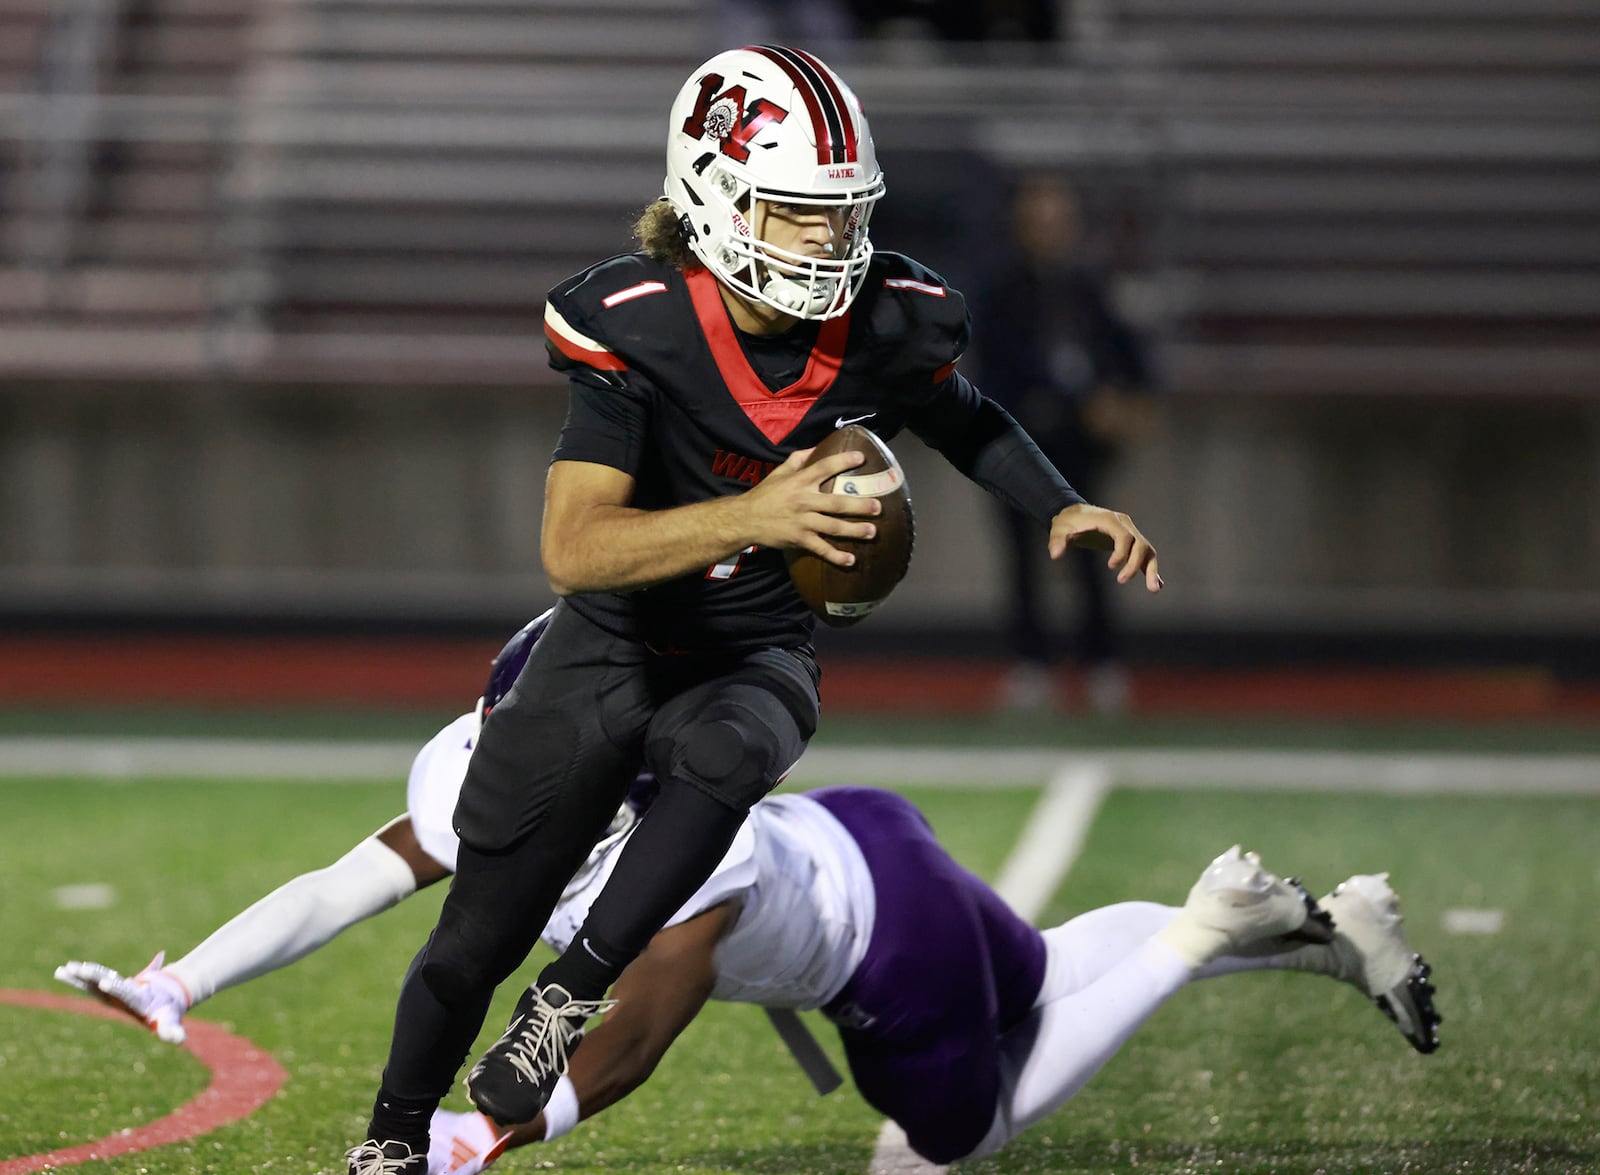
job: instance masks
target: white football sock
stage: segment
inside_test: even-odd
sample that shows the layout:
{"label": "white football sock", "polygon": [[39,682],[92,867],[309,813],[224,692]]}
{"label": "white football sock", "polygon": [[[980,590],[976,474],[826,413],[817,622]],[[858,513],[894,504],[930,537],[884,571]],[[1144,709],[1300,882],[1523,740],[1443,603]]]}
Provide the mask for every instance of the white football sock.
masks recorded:
{"label": "white football sock", "polygon": [[1088,911],[1059,926],[1041,931],[1047,947],[1046,973],[1034,1006],[1039,1007],[1086,988],[1156,935],[1180,913],[1179,908],[1144,901],[1129,901]]}
{"label": "white football sock", "polygon": [[1196,970],[1157,936],[1182,912],[1180,908],[1145,902],[1126,902],[1090,911],[1062,925],[1042,932],[1047,946],[1046,974],[1033,1014],[1001,1040],[1001,1101],[989,1133],[969,1158],[992,1154],[1030,1126],[1057,1110],[1078,1092],[1164,1002],[1191,979],[1285,966],[1286,955],[1267,958],[1221,958]]}
{"label": "white football sock", "polygon": [[497,1136],[488,1119],[479,1112],[461,1113],[440,1109],[433,1114],[430,1124],[430,1140],[428,1156],[428,1175],[477,1175],[498,1157],[502,1136]]}
{"label": "white football sock", "polygon": [[374,838],[367,838],[330,866],[296,877],[247,908],[166,969],[186,986],[192,1007],[220,991],[290,964],[328,942],[345,928],[393,906],[416,890],[415,874],[400,855]]}

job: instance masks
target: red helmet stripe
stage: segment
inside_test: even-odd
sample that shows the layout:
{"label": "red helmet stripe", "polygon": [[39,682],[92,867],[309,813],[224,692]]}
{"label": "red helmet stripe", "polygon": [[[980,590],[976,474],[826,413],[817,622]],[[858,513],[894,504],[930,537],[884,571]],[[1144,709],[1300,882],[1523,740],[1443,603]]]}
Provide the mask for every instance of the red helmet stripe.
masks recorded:
{"label": "red helmet stripe", "polygon": [[850,108],[843,95],[832,72],[819,60],[802,49],[791,49],[793,53],[811,65],[821,79],[839,112],[843,133],[845,162],[858,162],[858,144],[853,120],[850,115]]}
{"label": "red helmet stripe", "polygon": [[831,134],[828,114],[832,113],[837,122],[837,112],[824,110],[823,102],[826,96],[786,54],[790,52],[773,46],[751,46],[747,49],[764,57],[778,65],[789,78],[803,98],[812,121],[817,148],[817,158],[819,165],[835,162],[835,137]]}

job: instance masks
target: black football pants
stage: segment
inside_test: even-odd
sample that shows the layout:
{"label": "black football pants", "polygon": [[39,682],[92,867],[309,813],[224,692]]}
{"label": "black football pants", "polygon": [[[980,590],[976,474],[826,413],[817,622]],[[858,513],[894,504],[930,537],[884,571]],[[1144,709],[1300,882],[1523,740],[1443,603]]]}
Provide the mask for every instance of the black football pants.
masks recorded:
{"label": "black football pants", "polygon": [[[491,712],[474,750],[454,818],[461,841],[457,870],[434,931],[408,973],[401,994],[383,1091],[410,1102],[438,1099],[448,1090],[481,1026],[495,988],[526,959],[569,881],[620,805],[643,760],[661,781],[662,795],[628,842],[570,953],[588,936],[614,949],[611,979],[711,874],[751,805],[769,791],[800,756],[818,719],[817,669],[804,651],[769,648],[738,654],[662,656],[598,628],[567,605],[561,603],[513,689]],[[595,991],[572,989],[580,999],[602,996],[608,979]],[[688,836],[687,820],[703,825]]]}

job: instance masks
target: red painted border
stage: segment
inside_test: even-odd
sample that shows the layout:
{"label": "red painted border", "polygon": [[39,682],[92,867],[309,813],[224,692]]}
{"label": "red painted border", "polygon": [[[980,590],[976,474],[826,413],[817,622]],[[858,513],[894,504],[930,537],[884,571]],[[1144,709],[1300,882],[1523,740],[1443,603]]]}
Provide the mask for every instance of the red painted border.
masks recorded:
{"label": "red painted border", "polygon": [[[287,1072],[268,1054],[249,1041],[204,1020],[185,1019],[188,1038],[185,1047],[211,1072],[211,1082],[199,1095],[171,1113],[146,1125],[84,1144],[0,1161],[0,1175],[17,1175],[140,1151],[195,1137],[244,1118],[268,1101],[287,1081]],[[0,1003],[52,1011],[63,1011],[128,1022],[127,1015],[90,999],[31,990],[0,988]]]}
{"label": "red painted border", "polygon": [[[502,639],[147,635],[143,636],[8,636],[0,642],[0,704],[41,707],[101,705],[240,707],[263,705],[304,706],[426,707],[453,716],[477,698]],[[1600,718],[1600,678],[1566,681],[1538,668],[1346,667],[1203,669],[1141,664],[1132,670],[1133,713],[1140,717],[1216,716],[1221,718],[1286,717],[1313,719],[1444,719],[1464,721],[1595,721]],[[850,657],[823,652],[828,713],[978,715],[994,710],[1008,663],[997,659]],[[1054,672],[1064,697],[1078,699],[1082,674],[1065,665]]]}

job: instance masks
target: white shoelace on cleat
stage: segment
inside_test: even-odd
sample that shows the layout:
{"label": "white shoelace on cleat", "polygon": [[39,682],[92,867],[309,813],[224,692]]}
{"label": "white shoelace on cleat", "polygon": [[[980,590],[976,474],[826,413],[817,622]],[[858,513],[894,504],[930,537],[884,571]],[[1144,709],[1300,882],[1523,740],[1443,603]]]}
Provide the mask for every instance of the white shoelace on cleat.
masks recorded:
{"label": "white shoelace on cleat", "polygon": [[386,1156],[380,1146],[369,1141],[347,1152],[346,1158],[355,1166],[353,1175],[405,1175],[407,1167],[416,1156],[408,1147],[406,1156],[394,1157]]}
{"label": "white shoelace on cleat", "polygon": [[541,999],[528,1016],[537,1022],[524,1029],[507,1030],[508,1038],[515,1030],[516,1038],[508,1046],[504,1056],[519,1078],[537,1084],[549,1073],[565,1071],[570,1045],[590,1018],[615,1006],[616,1000],[571,1001],[559,1008],[552,1008]]}

